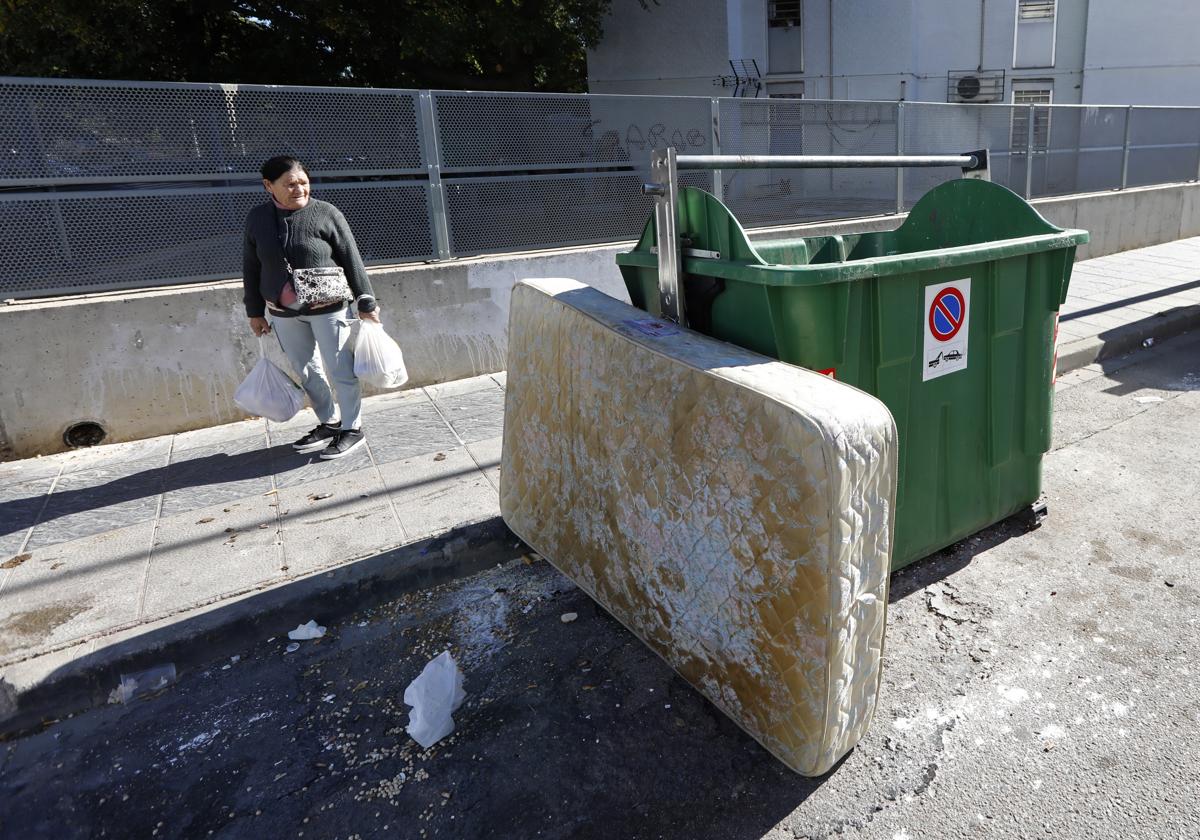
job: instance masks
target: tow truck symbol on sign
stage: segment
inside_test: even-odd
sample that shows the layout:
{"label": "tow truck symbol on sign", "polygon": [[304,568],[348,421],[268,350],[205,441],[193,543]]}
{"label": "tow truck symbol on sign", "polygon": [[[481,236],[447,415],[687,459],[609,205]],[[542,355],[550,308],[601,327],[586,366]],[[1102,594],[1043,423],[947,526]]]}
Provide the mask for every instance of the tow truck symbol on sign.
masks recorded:
{"label": "tow truck symbol on sign", "polygon": [[938,367],[942,360],[944,355],[941,351],[937,355],[928,362],[928,367],[932,369]]}

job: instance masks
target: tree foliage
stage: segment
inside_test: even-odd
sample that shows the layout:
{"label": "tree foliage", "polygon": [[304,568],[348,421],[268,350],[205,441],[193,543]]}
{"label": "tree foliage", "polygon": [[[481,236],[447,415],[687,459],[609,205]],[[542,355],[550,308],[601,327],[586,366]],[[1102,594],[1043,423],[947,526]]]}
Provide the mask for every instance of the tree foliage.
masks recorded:
{"label": "tree foliage", "polygon": [[23,76],[388,87],[580,91],[586,89],[586,48],[597,43],[611,0],[282,0],[149,0],[0,0],[0,73]]}

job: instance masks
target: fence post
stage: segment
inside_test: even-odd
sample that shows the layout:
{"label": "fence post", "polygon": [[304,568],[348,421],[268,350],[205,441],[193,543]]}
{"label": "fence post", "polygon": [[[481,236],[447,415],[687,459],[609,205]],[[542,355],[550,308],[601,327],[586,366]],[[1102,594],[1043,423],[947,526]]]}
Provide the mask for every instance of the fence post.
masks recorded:
{"label": "fence post", "polygon": [[[898,156],[904,153],[904,134],[905,130],[904,113],[904,102],[899,100],[896,104],[896,138],[895,151]],[[904,211],[904,167],[897,167],[895,171],[896,175],[896,213],[901,215]]]}
{"label": "fence post", "polygon": [[[711,97],[712,155],[722,155],[720,135],[720,100],[715,97]],[[713,180],[712,190],[715,197],[720,201],[724,202],[723,189],[723,172],[719,169],[715,169],[712,174]]]}
{"label": "fence post", "polygon": [[423,162],[429,179],[428,200],[428,209],[437,259],[446,260],[452,257],[450,246],[446,199],[440,172],[440,151],[435,113],[430,90],[419,90],[419,105],[423,138],[422,147]]}
{"label": "fence post", "polygon": [[1031,103],[1029,107],[1027,130],[1026,165],[1024,198],[1025,197],[1027,201],[1031,199],[1032,187],[1032,178],[1034,135],[1035,105]]}
{"label": "fence post", "polygon": [[1126,189],[1128,180],[1128,169],[1130,153],[1130,143],[1131,129],[1133,106],[1127,106],[1126,108],[1122,163],[1121,182],[1120,189]]}

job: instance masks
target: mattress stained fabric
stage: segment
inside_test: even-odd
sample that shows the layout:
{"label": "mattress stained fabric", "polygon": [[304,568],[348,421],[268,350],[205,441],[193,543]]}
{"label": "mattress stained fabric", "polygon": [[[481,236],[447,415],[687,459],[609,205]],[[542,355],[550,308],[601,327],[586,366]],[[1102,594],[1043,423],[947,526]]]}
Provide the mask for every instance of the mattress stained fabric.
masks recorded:
{"label": "mattress stained fabric", "polygon": [[584,590],[721,710],[792,770],[805,775],[822,775],[861,739],[870,725],[880,682],[897,471],[897,435],[891,414],[876,398],[825,377],[648,317],[646,313],[572,280],[525,280],[515,287],[512,298],[500,498],[503,517],[511,529]]}

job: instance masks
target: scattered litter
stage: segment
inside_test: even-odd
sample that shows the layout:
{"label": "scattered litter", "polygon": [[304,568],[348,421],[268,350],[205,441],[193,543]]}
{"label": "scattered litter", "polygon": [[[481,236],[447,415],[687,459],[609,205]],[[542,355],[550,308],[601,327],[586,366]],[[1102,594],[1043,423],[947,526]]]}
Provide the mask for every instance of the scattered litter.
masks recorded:
{"label": "scattered litter", "polygon": [[309,500],[316,501],[327,499],[332,497],[334,493],[323,493],[319,494],[310,494],[308,497]]}
{"label": "scattered litter", "polygon": [[449,651],[445,651],[428,663],[417,678],[413,680],[405,690],[403,699],[412,709],[406,731],[423,749],[428,749],[455,729],[452,714],[462,703],[466,696],[463,687],[463,676]]}
{"label": "scattered litter", "polygon": [[264,496],[268,496],[274,494],[278,494],[280,490],[276,489],[273,489],[263,494]]}
{"label": "scattered litter", "polygon": [[62,566],[66,564],[63,562],[57,562],[50,565],[50,570],[55,570]]}
{"label": "scattered litter", "polygon": [[442,461],[446,459],[445,453],[439,452],[434,456],[433,461]]}
{"label": "scattered litter", "polygon": [[15,556],[1,564],[0,562],[0,569],[12,569],[17,567],[29,560],[33,556],[29,553],[24,553]]}
{"label": "scattered litter", "polygon": [[267,639],[267,643],[270,643],[274,641],[276,637],[271,637]]}
{"label": "scattered litter", "polygon": [[1155,341],[1154,337],[1149,337],[1142,342],[1142,346],[1148,348],[1154,345]]}
{"label": "scattered litter", "polygon": [[122,704],[126,703],[133,698],[136,687],[136,682],[123,678],[114,690],[110,692],[108,699],[108,704]]}
{"label": "scattered litter", "polygon": [[199,519],[196,524],[206,524],[214,521],[214,517],[204,517]]}
{"label": "scattered litter", "polygon": [[362,621],[357,624],[358,627],[361,628],[368,626],[368,622],[366,621]]}
{"label": "scattered litter", "polygon": [[1175,584],[1171,581],[1167,580],[1163,582],[1167,587],[1171,587],[1173,588]]}
{"label": "scattered litter", "polygon": [[235,664],[239,662],[241,657],[239,656],[241,655],[235,655],[230,657],[230,660],[231,664]]}
{"label": "scattered litter", "polygon": [[231,527],[226,527],[228,528],[224,529],[224,533],[231,534],[237,533],[238,529]]}
{"label": "scattered litter", "polygon": [[326,627],[317,625],[315,620],[311,620],[305,624],[300,625],[295,629],[288,632],[288,638],[296,641],[316,639],[324,636],[326,632]]}
{"label": "scattered litter", "polygon": [[298,650],[299,650],[300,646],[298,642],[291,642],[285,649],[285,654],[289,654]]}
{"label": "scattered litter", "polygon": [[578,617],[577,613],[573,612],[568,612],[561,615],[560,619],[562,623],[569,623],[575,621]]}
{"label": "scattered litter", "polygon": [[1163,397],[1153,396],[1144,396],[1142,397],[1135,397],[1134,400],[1140,404],[1145,404],[1161,402],[1163,401]]}
{"label": "scattered litter", "polygon": [[108,700],[109,704],[124,704],[135,698],[147,695],[165,688],[176,680],[176,670],[173,662],[130,674],[121,674],[119,684],[110,694]]}
{"label": "scattered litter", "polygon": [[329,703],[335,699],[336,695],[331,693],[326,695],[322,698],[322,702]]}
{"label": "scattered litter", "polygon": [[270,526],[268,523],[262,523],[258,525],[259,530],[260,529],[266,529]]}
{"label": "scattered litter", "polygon": [[230,670],[232,666],[230,664],[226,664],[222,666],[221,670]]}

